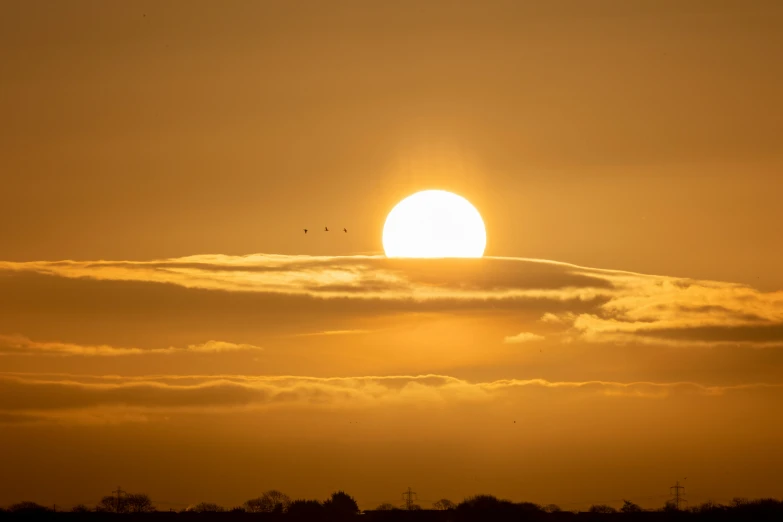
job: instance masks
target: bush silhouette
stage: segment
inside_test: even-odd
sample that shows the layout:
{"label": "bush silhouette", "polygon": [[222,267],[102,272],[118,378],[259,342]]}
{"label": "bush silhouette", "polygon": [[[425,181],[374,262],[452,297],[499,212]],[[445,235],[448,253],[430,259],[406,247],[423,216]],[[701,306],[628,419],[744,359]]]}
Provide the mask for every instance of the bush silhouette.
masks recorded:
{"label": "bush silhouette", "polygon": [[358,514],[360,510],[355,499],[343,491],[338,491],[331,494],[331,497],[324,502],[323,506],[327,513],[334,516],[341,517],[345,517]]}
{"label": "bush silhouette", "polygon": [[697,506],[693,506],[689,511],[696,513],[710,513],[722,511],[728,509],[724,506],[711,501],[707,501]]}
{"label": "bush silhouette", "polygon": [[23,501],[9,506],[8,511],[12,513],[41,513],[50,511],[50,509],[46,507],[35,502],[29,501]]}
{"label": "bush silhouette", "polygon": [[677,506],[672,500],[666,502],[661,510],[661,511],[666,512],[675,512],[679,511],[678,507]]}
{"label": "bush silhouette", "polygon": [[628,500],[623,500],[624,503],[620,510],[623,513],[634,513],[643,512],[642,508],[638,505]]}
{"label": "bush silhouette", "polygon": [[154,507],[149,496],[143,493],[128,494],[125,500],[129,512],[134,513],[145,513],[154,511]]}
{"label": "bush silhouette", "polygon": [[317,500],[312,500],[298,499],[291,502],[288,508],[287,514],[292,517],[310,520],[322,518],[325,512],[325,509],[321,502]]}
{"label": "bush silhouette", "polygon": [[545,511],[540,505],[530,502],[520,502],[515,505],[519,512],[529,513],[539,513]]}
{"label": "bush silhouette", "polygon": [[[578,521],[585,517],[585,522],[607,520],[661,522],[668,520],[689,520],[710,522],[783,521],[783,501],[773,498],[748,499],[735,497],[728,506],[710,502],[679,511],[672,502],[667,502],[665,507],[656,511],[645,510],[630,500],[624,500],[620,510],[605,504],[595,504],[589,508],[589,514],[564,513],[555,503],[543,506],[530,502],[514,502],[489,495],[478,495],[466,498],[458,506],[444,498],[433,503],[433,510],[413,513],[390,504],[382,504],[362,517],[356,517],[361,512],[355,499],[343,491],[336,491],[325,501],[302,499],[292,501],[285,495],[276,490],[270,490],[260,497],[247,502],[254,514],[243,515],[245,508],[233,508],[230,514],[218,504],[202,502],[182,510],[185,522],[235,520],[239,522],[257,519],[261,522],[283,522],[286,518],[294,522],[339,522],[365,519],[369,522],[528,522],[547,520],[558,522]],[[74,506],[70,513],[60,513],[34,502],[26,501],[14,504],[5,509],[0,508],[0,520],[34,520],[67,519],[75,522],[88,519],[97,522],[102,520],[128,518],[129,522],[148,518],[153,522],[159,518],[159,514],[151,515],[154,510],[148,496],[144,494],[128,494],[123,497],[105,496],[96,507],[96,513],[85,514],[91,510],[82,504]],[[117,512],[127,514],[116,517]]]}
{"label": "bush silhouette", "polygon": [[247,512],[256,513],[284,513],[292,501],[287,495],[277,490],[269,490],[259,497],[247,501],[244,506]]}
{"label": "bush silhouette", "polygon": [[213,513],[224,512],[225,508],[215,503],[201,502],[201,503],[191,506],[186,509],[187,512],[202,513]]}
{"label": "bush silhouette", "polygon": [[437,501],[433,504],[433,509],[440,510],[451,510],[456,509],[456,504],[450,500],[445,498]]}
{"label": "bush silhouette", "polygon": [[465,520],[514,520],[519,518],[519,508],[508,500],[500,500],[491,495],[483,495],[483,494],[467,498],[457,506],[456,510],[458,518]]}
{"label": "bush silhouette", "polygon": [[614,507],[608,505],[602,504],[593,505],[589,508],[588,512],[592,513],[603,514],[609,514],[618,512]]}
{"label": "bush silhouette", "polygon": [[117,497],[110,495],[108,495],[103,497],[99,503],[97,504],[95,509],[97,512],[126,513],[128,510],[128,505],[125,497]]}

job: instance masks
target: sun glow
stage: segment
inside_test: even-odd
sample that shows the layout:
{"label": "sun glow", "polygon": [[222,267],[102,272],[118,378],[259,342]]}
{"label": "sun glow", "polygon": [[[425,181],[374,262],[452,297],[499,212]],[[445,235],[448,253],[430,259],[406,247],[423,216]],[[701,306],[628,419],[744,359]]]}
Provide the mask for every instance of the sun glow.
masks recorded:
{"label": "sun glow", "polygon": [[450,192],[439,190],[428,190],[416,193],[404,199],[394,207],[387,217],[383,231],[383,246],[387,257],[435,258],[454,257],[474,258],[482,257],[486,246],[486,230],[481,216],[474,206],[464,198]]}

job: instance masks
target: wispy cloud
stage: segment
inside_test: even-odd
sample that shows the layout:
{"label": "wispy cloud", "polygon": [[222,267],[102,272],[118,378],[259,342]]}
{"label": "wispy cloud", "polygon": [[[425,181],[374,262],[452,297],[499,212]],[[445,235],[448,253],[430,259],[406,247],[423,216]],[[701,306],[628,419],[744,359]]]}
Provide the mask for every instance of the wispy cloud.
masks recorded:
{"label": "wispy cloud", "polygon": [[513,344],[524,343],[544,340],[546,338],[543,336],[528,332],[522,332],[512,336],[506,336],[504,339],[504,343]]}
{"label": "wispy cloud", "polygon": [[[37,273],[69,278],[89,278],[97,280],[132,281],[175,284],[182,287],[237,292],[250,292],[307,296],[328,299],[343,298],[423,301],[430,300],[496,300],[522,298],[562,300],[591,300],[610,292],[610,285],[602,279],[588,274],[575,274],[575,266],[533,260],[481,259],[427,260],[388,259],[381,256],[360,256],[326,257],[257,254],[246,256],[205,255],[143,262],[139,261],[78,261],[0,262],[0,270]],[[534,271],[516,272],[525,265],[539,265]]]}
{"label": "wispy cloud", "polygon": [[201,344],[194,344],[181,348],[174,347],[145,349],[133,347],[120,347],[108,345],[86,345],[54,341],[35,341],[21,335],[0,335],[0,355],[9,354],[33,355],[40,354],[66,356],[133,356],[153,354],[167,354],[191,352],[198,353],[215,353],[245,350],[262,350],[262,348],[254,345],[211,340]]}
{"label": "wispy cloud", "polygon": [[341,330],[327,330],[315,332],[311,332],[296,334],[295,335],[300,337],[319,336],[349,335],[364,334],[369,333],[371,330],[361,329],[343,329]]}
{"label": "wispy cloud", "polygon": [[[387,259],[381,256],[318,257],[256,254],[247,256],[204,255],[149,261],[80,261],[0,262],[0,270],[9,273],[35,273],[64,278],[172,284],[184,288],[286,296],[296,298],[371,302],[374,310],[388,309],[413,311],[458,305],[478,309],[526,307],[541,312],[541,321],[560,330],[561,338],[594,342],[633,342],[688,346],[730,344],[767,347],[783,345],[783,292],[763,292],[744,285],[584,267],[565,263],[531,259],[497,258],[439,260]],[[345,335],[364,331],[351,328],[313,332],[304,335]],[[60,352],[79,351],[62,345]],[[92,347],[95,353],[107,351],[104,347]],[[518,341],[533,340],[523,335]]]}

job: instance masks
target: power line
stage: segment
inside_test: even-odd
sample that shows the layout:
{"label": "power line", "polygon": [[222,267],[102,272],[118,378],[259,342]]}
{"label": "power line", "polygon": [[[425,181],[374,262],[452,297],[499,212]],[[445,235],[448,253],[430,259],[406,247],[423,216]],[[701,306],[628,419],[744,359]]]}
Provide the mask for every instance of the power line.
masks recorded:
{"label": "power line", "polygon": [[671,494],[661,494],[657,495],[654,495],[642,497],[629,497],[610,499],[596,499],[579,501],[569,502],[557,502],[557,505],[561,506],[584,505],[598,504],[603,503],[622,502],[626,500],[638,501],[655,499],[669,497]]}
{"label": "power line", "polygon": [[168,505],[177,506],[190,506],[191,504],[192,503],[173,502],[162,500],[155,500],[155,503],[158,504]]}

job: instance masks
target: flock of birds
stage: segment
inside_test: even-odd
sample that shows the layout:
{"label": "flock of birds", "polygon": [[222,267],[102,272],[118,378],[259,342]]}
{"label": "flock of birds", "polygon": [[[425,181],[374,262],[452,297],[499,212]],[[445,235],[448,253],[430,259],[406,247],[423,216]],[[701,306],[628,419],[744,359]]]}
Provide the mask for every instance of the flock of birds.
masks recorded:
{"label": "flock of birds", "polygon": [[[308,229],[304,228],[303,230],[306,235],[308,233]],[[327,232],[329,231],[328,227],[324,227],[324,231]],[[346,233],[347,233],[347,229],[345,228],[343,228],[343,232]]]}

